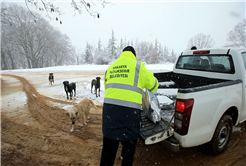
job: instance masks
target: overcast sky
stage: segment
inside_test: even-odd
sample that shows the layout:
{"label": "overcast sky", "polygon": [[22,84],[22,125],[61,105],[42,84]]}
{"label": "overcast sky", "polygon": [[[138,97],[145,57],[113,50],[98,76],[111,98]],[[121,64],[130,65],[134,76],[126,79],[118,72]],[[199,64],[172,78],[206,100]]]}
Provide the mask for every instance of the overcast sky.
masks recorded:
{"label": "overcast sky", "polygon": [[[60,18],[63,23],[61,25],[54,20],[49,20],[51,24],[60,29],[60,31],[66,34],[70,37],[72,43],[80,50],[84,51],[87,42],[96,46],[100,37],[103,46],[107,46],[108,41],[111,36],[113,30],[118,44],[120,43],[120,39],[145,41],[154,43],[156,38],[164,47],[166,45],[169,49],[173,49],[178,54],[185,50],[189,39],[200,33],[211,36],[215,42],[215,46],[223,46],[226,42],[227,34],[240,22],[246,18],[246,5],[245,1],[223,1],[219,0],[215,1],[208,1],[208,0],[196,2],[194,0],[188,1],[181,0],[177,1],[140,1],[112,1],[103,8],[99,3],[94,3],[98,6],[91,6],[100,13],[100,18],[95,18],[89,15],[84,9],[81,15],[79,14],[76,15],[71,7],[71,0],[58,1],[53,0],[56,5],[60,7],[64,14]],[[21,4],[25,4],[23,0]]]}

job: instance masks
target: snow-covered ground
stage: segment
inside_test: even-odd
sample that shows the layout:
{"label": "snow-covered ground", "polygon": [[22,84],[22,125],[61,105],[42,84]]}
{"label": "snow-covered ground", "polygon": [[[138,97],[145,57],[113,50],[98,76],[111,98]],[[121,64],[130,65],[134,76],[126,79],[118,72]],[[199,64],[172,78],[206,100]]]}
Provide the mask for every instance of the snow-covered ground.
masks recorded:
{"label": "snow-covered ground", "polygon": [[[38,91],[42,94],[47,95],[47,93],[51,95],[48,96],[56,98],[62,98],[66,101],[65,93],[63,89],[63,85],[64,77],[57,77],[58,73],[65,75],[68,72],[77,72],[81,73],[90,72],[97,72],[104,73],[110,65],[70,65],[68,66],[59,66],[42,68],[28,69],[5,70],[0,73],[6,74],[23,73],[35,73],[41,72],[40,73],[56,73],[55,76],[55,82],[53,86],[51,87],[46,79],[45,80],[44,82],[40,82],[40,80],[38,80],[32,79],[32,84],[41,84],[40,88],[38,88]],[[92,99],[95,103],[96,104],[101,105],[103,104],[104,94],[104,82],[103,78],[102,78],[100,82],[101,84],[101,90],[100,97],[96,98],[95,94],[91,94],[91,80],[95,78],[95,74],[90,77],[84,77],[76,75],[70,75],[67,77],[69,82],[76,82],[77,89],[76,90],[76,98],[78,99],[85,98]],[[153,72],[164,71],[172,71],[173,67],[173,63],[167,63],[165,64],[160,64],[146,65],[146,68]],[[81,100],[76,100],[76,102],[78,101],[79,102]],[[48,74],[47,75],[48,78]],[[48,88],[48,92],[47,91]]]}
{"label": "snow-covered ground", "polygon": [[[67,66],[63,66],[47,67],[43,68],[27,69],[5,70],[1,72],[3,73],[16,72],[58,72],[81,71],[106,71],[106,69],[110,66],[108,65],[69,65]],[[163,64],[153,64],[145,65],[148,70],[153,71],[171,71],[173,68],[174,63],[167,63]]]}

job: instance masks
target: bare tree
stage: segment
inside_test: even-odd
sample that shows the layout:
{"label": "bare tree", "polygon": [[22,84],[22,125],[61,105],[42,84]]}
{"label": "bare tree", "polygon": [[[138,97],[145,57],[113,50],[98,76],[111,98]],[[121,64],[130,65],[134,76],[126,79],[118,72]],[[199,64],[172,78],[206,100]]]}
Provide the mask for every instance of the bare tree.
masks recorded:
{"label": "bare tree", "polygon": [[71,44],[70,40],[68,36],[61,33],[53,28],[46,20],[41,18],[39,14],[35,13],[39,19],[35,22],[27,9],[15,4],[13,4],[7,7],[2,7],[2,17],[1,21],[2,25],[1,38],[2,39],[1,46],[2,49],[1,54],[2,61],[3,59],[5,64],[4,68],[14,69],[22,67],[25,68],[32,68],[52,66],[56,65],[73,64],[74,62],[74,48]]}
{"label": "bare tree", "polygon": [[13,24],[11,20],[9,20],[8,15],[8,11],[4,4],[3,4],[1,8],[2,9],[1,12],[1,56],[2,66],[3,64],[2,69],[16,69],[19,58],[16,54],[15,51],[19,49],[18,48],[15,44],[15,39],[14,34],[15,34],[10,27],[14,25]]}
{"label": "bare tree", "polygon": [[6,10],[6,8],[7,7],[3,6],[2,2],[0,5],[0,16],[2,16]]}
{"label": "bare tree", "polygon": [[2,50],[1,48],[1,68],[4,70],[8,70],[8,66],[6,60],[5,54]]}
{"label": "bare tree", "polygon": [[227,44],[226,42],[225,46],[233,47],[231,46],[240,47],[246,47],[246,21],[244,18],[244,20],[236,25],[233,30],[230,31],[227,36]]}
{"label": "bare tree", "polygon": [[187,49],[189,50],[192,46],[196,46],[198,48],[196,49],[209,48],[213,47],[213,46],[215,43],[211,37],[210,35],[207,35],[200,33],[190,39],[187,44]]}
{"label": "bare tree", "polygon": [[[42,11],[46,11],[48,17],[50,17],[49,13],[57,13],[58,16],[56,18],[57,22],[59,20],[58,17],[64,13],[59,9],[59,5],[56,4],[55,1],[51,0],[25,0],[27,8],[28,8],[31,13],[35,18],[36,20],[36,17],[30,9],[31,6],[34,6],[37,10]],[[108,3],[104,0],[97,0],[93,2],[93,1],[84,0],[74,1],[76,0],[71,0],[71,6],[74,10],[76,14],[77,13],[81,14],[84,8],[91,16],[95,17],[100,18],[100,14],[96,11],[93,10],[92,7],[97,5],[95,3],[96,1],[104,7]],[[60,21],[60,24],[62,24],[62,21]]]}

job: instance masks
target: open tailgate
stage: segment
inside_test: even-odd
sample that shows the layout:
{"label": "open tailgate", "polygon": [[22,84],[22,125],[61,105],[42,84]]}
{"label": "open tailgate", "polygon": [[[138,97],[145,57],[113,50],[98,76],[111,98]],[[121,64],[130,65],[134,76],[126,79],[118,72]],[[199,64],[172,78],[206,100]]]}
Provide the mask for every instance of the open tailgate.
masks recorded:
{"label": "open tailgate", "polygon": [[[150,100],[147,93],[147,95],[144,94],[143,97],[142,106],[143,110],[141,112],[142,125],[140,130],[140,134],[141,138],[146,145],[157,143],[166,139],[170,137],[174,134],[174,130],[171,126],[170,123],[172,120],[172,118],[170,122],[168,122],[162,119],[159,121],[154,123],[154,122],[150,120],[146,114],[149,111],[151,111]],[[159,100],[156,98],[154,98],[154,100]]]}

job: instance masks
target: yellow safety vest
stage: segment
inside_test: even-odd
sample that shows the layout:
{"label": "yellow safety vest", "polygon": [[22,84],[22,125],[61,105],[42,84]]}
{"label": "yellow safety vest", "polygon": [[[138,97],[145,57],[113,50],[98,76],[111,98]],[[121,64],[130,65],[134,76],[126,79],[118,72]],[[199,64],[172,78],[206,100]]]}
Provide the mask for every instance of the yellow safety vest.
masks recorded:
{"label": "yellow safety vest", "polygon": [[156,91],[159,85],[158,80],[154,77],[153,73],[146,69],[144,62],[138,63],[133,53],[129,51],[124,51],[116,61],[111,65],[110,65],[105,74],[104,78],[105,94],[104,103],[113,104],[132,108],[141,109],[142,98],[143,88],[145,88],[152,92]]}

